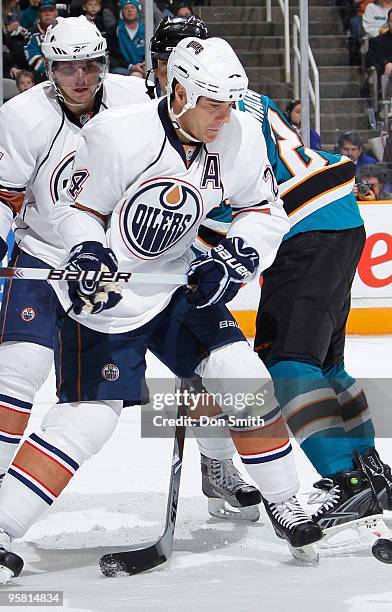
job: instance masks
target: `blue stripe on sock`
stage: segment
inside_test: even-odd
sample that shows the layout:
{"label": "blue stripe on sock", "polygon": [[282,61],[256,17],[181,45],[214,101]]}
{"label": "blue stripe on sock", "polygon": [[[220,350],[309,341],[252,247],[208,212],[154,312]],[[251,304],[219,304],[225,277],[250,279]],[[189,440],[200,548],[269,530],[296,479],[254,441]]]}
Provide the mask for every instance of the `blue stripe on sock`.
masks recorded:
{"label": "blue stripe on sock", "polygon": [[33,483],[11,468],[10,467],[7,473],[13,476],[21,482],[31,490],[39,496],[49,505],[53,504],[53,500],[48,496],[40,489],[36,486]]}
{"label": "blue stripe on sock", "polygon": [[5,402],[15,406],[16,407],[20,407],[26,409],[31,410],[32,406],[32,404],[6,395],[0,394],[0,403]]}
{"label": "blue stripe on sock", "polygon": [[10,438],[3,434],[0,434],[0,441],[1,441],[12,444],[19,444],[21,438],[17,439],[13,438]]}
{"label": "blue stripe on sock", "polygon": [[272,461],[283,457],[289,454],[292,450],[291,443],[286,449],[275,454],[262,457],[254,458],[247,458],[241,457],[242,462],[245,464],[253,464],[264,463]]}
{"label": "blue stripe on sock", "polygon": [[33,433],[30,436],[31,439],[60,458],[66,462],[76,471],[79,467],[78,463],[71,458],[66,454],[57,448],[41,438],[37,434]]}
{"label": "blue stripe on sock", "polygon": [[277,406],[261,418],[265,419],[263,420],[267,422],[276,416],[280,411],[280,407],[278,406]]}

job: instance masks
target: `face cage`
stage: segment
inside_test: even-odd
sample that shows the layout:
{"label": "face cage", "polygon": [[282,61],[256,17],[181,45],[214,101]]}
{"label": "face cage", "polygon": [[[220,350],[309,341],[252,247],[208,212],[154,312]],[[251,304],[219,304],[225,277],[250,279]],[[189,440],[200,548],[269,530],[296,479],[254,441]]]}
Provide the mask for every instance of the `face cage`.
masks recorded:
{"label": "face cage", "polygon": [[[48,79],[54,88],[58,96],[62,101],[66,103],[63,95],[59,87],[61,86],[57,84],[54,76],[53,65],[59,61],[80,61],[73,59],[71,60],[45,60],[45,65]],[[92,99],[100,88],[108,72],[109,66],[109,60],[108,55],[106,52],[105,55],[94,58],[89,58],[84,61],[92,61],[102,59],[100,72],[98,78],[98,82],[95,90],[91,97]],[[75,106],[82,106],[82,104],[70,103],[70,105]]]}

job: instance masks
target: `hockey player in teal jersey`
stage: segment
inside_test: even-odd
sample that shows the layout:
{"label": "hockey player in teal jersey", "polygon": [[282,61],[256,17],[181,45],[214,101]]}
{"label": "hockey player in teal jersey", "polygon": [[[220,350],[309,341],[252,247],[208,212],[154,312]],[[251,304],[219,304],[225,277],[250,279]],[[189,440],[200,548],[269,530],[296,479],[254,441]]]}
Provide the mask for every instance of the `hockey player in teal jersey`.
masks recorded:
{"label": "hockey player in teal jersey", "polygon": [[[249,91],[237,108],[255,116],[260,122],[267,145],[268,154],[291,225],[272,265],[264,274],[256,325],[255,349],[268,368],[274,381],[276,394],[289,427],[309,459],[323,479],[314,485],[318,491],[311,498],[322,503],[313,516],[323,528],[335,528],[355,517],[360,524],[369,525],[369,517],[382,516],[382,509],[392,509],[392,481],[390,468],[381,461],[375,448],[373,424],[365,395],[358,382],[347,373],[344,364],[345,327],[350,307],[350,290],[365,241],[365,232],[358,205],[352,191],[355,168],[348,158],[308,148],[302,142],[283,114],[268,97]],[[225,224],[230,224],[230,207],[222,204],[209,214],[205,224],[200,229],[196,248],[203,253],[221,240]]]}
{"label": "hockey player in teal jersey", "polygon": [[[344,365],[345,324],[349,310],[351,285],[364,242],[365,234],[358,206],[352,191],[355,171],[355,166],[348,158],[305,147],[295,130],[270,98],[249,90],[237,107],[252,114],[259,120],[267,146],[268,155],[291,226],[272,266],[265,273],[257,323],[256,350],[267,366],[275,382],[277,396],[291,430],[317,471],[323,478],[316,486],[316,494],[311,497],[321,504],[316,516],[322,526],[331,526],[347,520],[347,516],[336,518],[333,514],[361,503],[361,508],[353,510],[360,517],[382,515],[382,508],[391,508],[392,477],[389,467],[382,463],[374,447],[374,430],[365,395],[359,385],[346,371]],[[210,212],[200,228],[194,247],[196,255],[207,251],[223,240],[231,222],[230,202],[224,201]],[[171,50],[176,43],[169,23],[160,34],[160,46]],[[208,453],[212,457],[222,443],[222,438],[215,440],[210,436]],[[164,86],[165,70],[158,72],[160,86]],[[377,501],[369,481],[370,472],[378,497]]]}
{"label": "hockey player in teal jersey", "polygon": [[[352,193],[352,183],[355,172],[355,166],[348,158],[322,151],[316,151],[304,146],[298,135],[280,110],[270,98],[249,90],[244,100],[238,105],[238,109],[250,113],[260,121],[263,133],[267,144],[268,156],[274,171],[280,194],[285,203],[285,209],[291,220],[291,230],[285,237],[285,241],[298,233],[317,230],[341,230],[364,226],[355,198]],[[196,245],[198,251],[203,252],[216,242],[220,233],[224,234],[231,221],[230,205],[224,202],[212,212],[199,235],[201,239]]]}

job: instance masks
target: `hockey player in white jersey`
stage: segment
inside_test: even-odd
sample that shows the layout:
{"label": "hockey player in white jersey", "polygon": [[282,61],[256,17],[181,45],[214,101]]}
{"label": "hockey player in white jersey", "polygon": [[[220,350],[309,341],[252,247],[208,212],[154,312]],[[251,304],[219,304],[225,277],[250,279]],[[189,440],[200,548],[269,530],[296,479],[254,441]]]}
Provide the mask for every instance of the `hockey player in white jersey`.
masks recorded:
{"label": "hockey player in white jersey", "polygon": [[[93,116],[109,107],[148,100],[141,79],[107,74],[108,64],[105,40],[95,26],[84,17],[64,19],[60,17],[48,30],[42,45],[49,79],[3,105],[0,112],[0,258],[5,256],[7,235],[12,225],[15,231],[15,247],[11,264],[29,267],[49,267],[58,265],[64,258],[64,251],[57,236],[54,232],[50,214],[62,189],[70,175],[76,145],[81,129]],[[0,326],[0,479],[7,469],[27,424],[36,392],[49,374],[53,358],[53,337],[55,333],[54,294],[49,284],[24,281],[20,284],[9,281],[5,290]]]}
{"label": "hockey player in white jersey", "polygon": [[[261,495],[257,488],[246,482],[233,463],[233,458],[235,450],[230,437],[222,436],[216,438],[216,428],[207,426],[201,428],[196,428],[192,431],[199,445],[201,461],[202,489],[208,500],[208,510],[211,515],[221,519],[258,521],[260,514],[259,505],[261,501]],[[205,40],[208,36],[207,27],[201,19],[191,15],[191,17],[165,17],[159,24],[150,43],[151,58],[155,82],[151,87],[151,75],[147,75],[146,82],[147,89],[151,98],[155,99],[166,93],[167,77],[167,62],[172,51],[181,40],[187,37],[194,37]]]}
{"label": "hockey player in white jersey", "polygon": [[[0,149],[5,153],[0,165],[0,257],[6,254],[6,237],[14,218],[16,245],[11,264],[26,267],[42,267],[55,266],[63,259],[63,251],[49,221],[49,214],[70,174],[77,140],[82,126],[98,112],[108,107],[149,100],[141,79],[107,74],[106,41],[84,17],[67,19],[59,18],[55,26],[48,31],[42,49],[47,62],[49,81],[37,86],[31,94],[13,99],[2,108],[1,115]],[[36,393],[50,372],[55,328],[53,292],[48,285],[26,281],[20,284],[9,281],[5,293],[0,324],[0,481],[8,467],[26,428]],[[214,496],[218,495],[218,488],[234,506],[243,506],[242,518],[257,520],[259,516],[260,493],[255,487],[245,482],[231,461],[220,462],[220,457],[228,444],[222,439],[219,452],[208,471],[214,478]],[[180,18],[169,22],[192,22],[187,33],[199,36],[196,17],[189,20]],[[86,75],[83,65],[78,73],[74,69],[88,56],[90,74]],[[229,515],[237,519],[241,512],[235,511]],[[87,43],[88,47],[74,49]],[[203,491],[207,487],[203,478]]]}
{"label": "hockey player in white jersey", "polygon": [[[187,37],[174,49],[168,64],[168,97],[154,103],[111,110],[93,119],[82,132],[70,180],[51,216],[68,253],[68,269],[81,270],[138,271],[157,274],[191,272],[192,291],[177,286],[133,284],[122,294],[114,283],[99,282],[58,283],[56,291],[63,308],[58,311],[59,340],[55,348],[60,402],[48,412],[39,431],[32,433],[20,448],[0,488],[1,567],[3,581],[21,572],[22,560],[10,550],[13,537],[21,537],[65,487],[81,464],[100,449],[114,429],[124,401],[141,401],[144,392],[145,356],[147,347],[180,378],[199,376],[209,393],[220,393],[228,399],[223,409],[234,418],[231,432],[242,461],[271,506],[271,522],[280,524],[282,536],[297,550],[320,539],[321,531],[302,510],[295,496],[299,485],[287,432],[266,370],[241,333],[224,303],[237,293],[241,284],[272,262],[288,224],[254,117],[231,110],[232,103],[243,98],[248,82],[242,66],[229,44],[220,39],[199,40]],[[230,197],[234,213],[233,224],[222,244],[193,264],[190,250],[203,217],[224,197]],[[235,411],[235,398],[238,391],[250,393],[254,399],[240,411]],[[195,307],[205,311],[204,321],[191,319]]]}

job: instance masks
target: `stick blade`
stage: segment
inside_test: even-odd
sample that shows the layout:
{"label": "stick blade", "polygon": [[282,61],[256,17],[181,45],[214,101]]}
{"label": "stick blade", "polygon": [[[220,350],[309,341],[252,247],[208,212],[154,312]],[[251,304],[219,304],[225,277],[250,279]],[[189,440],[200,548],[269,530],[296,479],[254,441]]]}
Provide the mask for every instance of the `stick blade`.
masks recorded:
{"label": "stick blade", "polygon": [[127,551],[115,553],[110,553],[102,556],[99,562],[100,568],[103,574],[107,577],[114,577],[122,575],[135,575],[149,570],[167,561],[167,557],[163,554],[160,554],[155,544],[147,548],[131,551]]}
{"label": "stick blade", "polygon": [[106,554],[101,557],[99,561],[99,565],[102,572],[106,577],[114,577],[123,575],[135,575],[147,571],[164,563],[168,560],[171,552],[171,546],[166,547],[166,538],[160,538],[158,541],[144,548],[140,547],[125,551]]}
{"label": "stick blade", "polygon": [[[164,563],[169,559],[172,551],[178,504],[185,433],[185,426],[176,424],[170,476],[170,484],[166,512],[165,528],[161,537],[152,544],[146,544],[142,547],[138,546],[122,552],[109,553],[102,556],[99,561],[99,565],[102,572],[106,577],[112,577],[138,574],[147,571]],[[177,418],[185,415],[184,404],[179,403],[177,413]]]}

